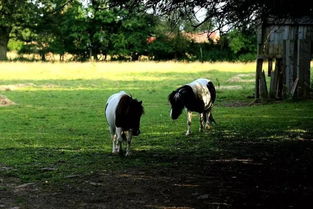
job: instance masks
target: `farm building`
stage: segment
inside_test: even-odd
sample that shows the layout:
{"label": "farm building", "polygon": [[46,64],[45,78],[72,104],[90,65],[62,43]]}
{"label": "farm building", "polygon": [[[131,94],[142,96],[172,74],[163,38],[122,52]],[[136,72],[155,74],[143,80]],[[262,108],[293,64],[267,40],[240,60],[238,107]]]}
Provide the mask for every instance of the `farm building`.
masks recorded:
{"label": "farm building", "polygon": [[[297,98],[308,98],[310,95],[310,62],[312,57],[313,31],[313,17],[302,17],[304,18],[290,19],[268,19],[261,24],[257,33],[258,54],[257,58],[256,77],[256,90],[255,95],[256,99],[265,99],[269,98],[276,99],[281,99],[290,97]],[[267,75],[271,78],[269,87],[269,91],[267,88],[265,72],[262,69],[263,62],[267,60],[268,62],[268,71]],[[273,70],[273,62],[275,66]]]}
{"label": "farm building", "polygon": [[217,43],[219,41],[220,37],[218,32],[210,32],[204,31],[206,32],[193,32],[195,33],[189,32],[182,32],[182,35],[187,38],[187,39],[192,41],[196,43],[209,43],[210,41],[214,43]]}

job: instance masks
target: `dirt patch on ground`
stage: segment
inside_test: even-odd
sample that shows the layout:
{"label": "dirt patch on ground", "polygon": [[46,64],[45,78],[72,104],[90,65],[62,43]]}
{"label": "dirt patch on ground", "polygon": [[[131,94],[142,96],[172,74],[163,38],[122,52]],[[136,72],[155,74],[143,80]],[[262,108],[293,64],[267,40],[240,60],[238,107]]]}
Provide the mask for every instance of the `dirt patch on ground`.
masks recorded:
{"label": "dirt patch on ground", "polygon": [[227,82],[254,82],[255,80],[256,79],[251,79],[256,75],[252,74],[238,74],[227,80]]}
{"label": "dirt patch on ground", "polygon": [[22,83],[20,84],[16,84],[4,85],[0,85],[0,91],[11,91],[16,90],[20,88],[31,87],[36,85],[32,83]]}
{"label": "dirt patch on ground", "polygon": [[7,106],[14,105],[16,104],[5,96],[4,95],[0,95],[0,106]]}
{"label": "dirt patch on ground", "polygon": [[252,101],[233,101],[231,102],[223,103],[219,106],[230,107],[244,107],[248,106],[257,105]]}
{"label": "dirt patch on ground", "polygon": [[47,88],[56,88],[60,86],[53,84],[49,84],[37,85],[33,83],[21,83],[19,84],[14,84],[4,85],[0,85],[0,91],[12,91],[21,89],[29,87]]}
{"label": "dirt patch on ground", "polygon": [[226,86],[223,85],[218,87],[215,89],[224,90],[238,90],[244,88],[242,86],[238,85],[224,85]]}

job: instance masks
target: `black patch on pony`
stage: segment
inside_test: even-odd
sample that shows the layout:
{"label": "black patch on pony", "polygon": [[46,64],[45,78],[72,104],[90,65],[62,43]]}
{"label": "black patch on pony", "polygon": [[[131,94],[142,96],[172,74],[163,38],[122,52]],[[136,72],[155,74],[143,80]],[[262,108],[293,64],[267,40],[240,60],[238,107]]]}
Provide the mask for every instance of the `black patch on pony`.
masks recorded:
{"label": "black patch on pony", "polygon": [[[211,110],[216,99],[216,91],[215,87],[211,81],[209,83],[208,81],[207,87],[211,95],[212,106],[210,108]],[[209,119],[210,123],[215,123],[216,125],[216,122],[213,117],[212,112],[211,112],[208,121]]]}
{"label": "black patch on pony", "polygon": [[181,114],[184,107],[185,107],[190,111],[201,113],[204,111],[204,103],[202,99],[197,97],[194,93],[192,89],[189,85],[185,85],[181,87],[172,92],[168,97],[169,102],[171,103],[172,109],[172,119],[177,119],[180,114]]}
{"label": "black patch on pony", "polygon": [[210,82],[212,81],[208,82],[207,87],[211,95],[212,105],[215,101],[216,97],[216,91],[214,86],[212,82]]}
{"label": "black patch on pony", "polygon": [[140,123],[140,118],[144,111],[142,104],[142,101],[138,101],[127,95],[123,95],[120,99],[120,100],[117,106],[115,114],[116,115],[115,124],[117,127],[121,127],[123,130],[127,130],[132,129],[133,131],[133,135],[135,136],[139,135],[140,131],[139,129]]}

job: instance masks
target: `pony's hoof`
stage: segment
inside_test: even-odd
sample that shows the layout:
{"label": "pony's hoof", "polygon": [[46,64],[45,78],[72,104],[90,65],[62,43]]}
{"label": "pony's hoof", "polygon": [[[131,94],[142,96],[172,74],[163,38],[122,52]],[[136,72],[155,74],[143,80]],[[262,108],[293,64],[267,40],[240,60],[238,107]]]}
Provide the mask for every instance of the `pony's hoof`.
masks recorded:
{"label": "pony's hoof", "polygon": [[188,136],[191,134],[190,130],[189,132],[188,130],[185,135]]}
{"label": "pony's hoof", "polygon": [[112,151],[112,154],[119,154],[120,153],[120,149],[116,148],[116,149]]}
{"label": "pony's hoof", "polygon": [[210,125],[206,125],[205,128],[207,130],[211,129],[211,126]]}
{"label": "pony's hoof", "polygon": [[125,156],[127,157],[132,155],[133,154],[129,151],[127,152],[126,152]]}

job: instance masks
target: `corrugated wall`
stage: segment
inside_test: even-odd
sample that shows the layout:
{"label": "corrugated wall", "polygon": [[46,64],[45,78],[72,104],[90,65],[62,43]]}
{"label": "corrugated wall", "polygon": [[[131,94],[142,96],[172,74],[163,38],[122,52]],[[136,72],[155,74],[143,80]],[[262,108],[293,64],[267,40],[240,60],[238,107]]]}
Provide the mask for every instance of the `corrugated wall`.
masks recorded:
{"label": "corrugated wall", "polygon": [[[282,84],[281,89],[277,89],[277,91],[281,91],[283,97],[293,96],[299,98],[305,98],[310,96],[310,63],[312,56],[313,30],[313,20],[309,19],[304,19],[306,20],[297,24],[294,22],[288,20],[280,22],[276,24],[263,24],[259,29],[257,33],[258,49],[258,59],[272,59],[276,60],[278,59],[282,60],[282,67],[280,75]],[[277,92],[270,95],[278,95]],[[272,76],[272,79],[278,80],[277,79]],[[269,75],[275,75],[274,71],[273,73]],[[278,83],[273,85],[278,86]]]}

